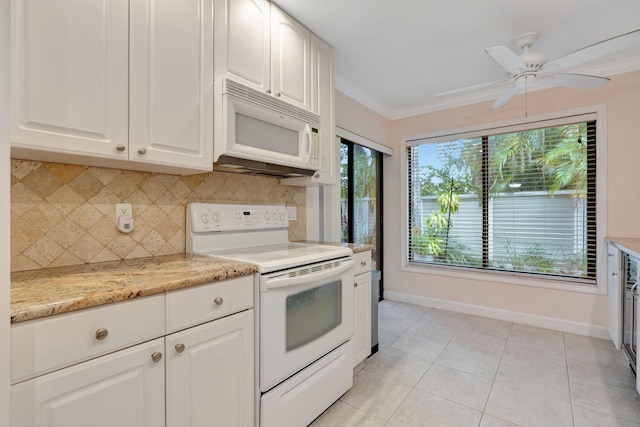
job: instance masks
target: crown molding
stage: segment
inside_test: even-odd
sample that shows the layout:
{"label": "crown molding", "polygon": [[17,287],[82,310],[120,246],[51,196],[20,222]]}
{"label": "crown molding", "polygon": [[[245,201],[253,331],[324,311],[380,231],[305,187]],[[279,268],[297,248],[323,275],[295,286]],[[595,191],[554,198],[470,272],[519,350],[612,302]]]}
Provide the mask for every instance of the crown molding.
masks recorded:
{"label": "crown molding", "polygon": [[[336,88],[360,103],[390,120],[394,120],[477,103],[495,100],[507,88],[511,86],[511,82],[497,84],[491,88],[466,94],[442,98],[438,98],[433,101],[401,109],[391,110],[374,101],[353,84],[340,76],[336,75]],[[640,56],[634,56],[620,60],[571,70],[574,73],[596,75],[605,77],[640,70]],[[549,89],[541,85],[529,88],[530,92]]]}

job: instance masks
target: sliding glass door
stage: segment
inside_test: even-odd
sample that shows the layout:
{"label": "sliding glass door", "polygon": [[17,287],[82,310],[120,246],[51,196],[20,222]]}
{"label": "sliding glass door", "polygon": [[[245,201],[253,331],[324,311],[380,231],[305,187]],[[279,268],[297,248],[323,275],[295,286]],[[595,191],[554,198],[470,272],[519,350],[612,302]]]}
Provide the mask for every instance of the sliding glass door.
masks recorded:
{"label": "sliding glass door", "polygon": [[349,242],[369,245],[373,247],[372,256],[372,269],[381,270],[382,264],[382,154],[372,149],[341,139],[341,242]]}

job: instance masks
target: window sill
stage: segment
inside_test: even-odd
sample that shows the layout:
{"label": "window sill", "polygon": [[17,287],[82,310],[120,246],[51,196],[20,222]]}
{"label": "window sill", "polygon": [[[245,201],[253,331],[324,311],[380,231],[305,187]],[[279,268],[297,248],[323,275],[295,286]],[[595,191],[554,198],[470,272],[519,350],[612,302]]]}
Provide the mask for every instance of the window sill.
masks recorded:
{"label": "window sill", "polygon": [[421,274],[425,274],[479,281],[512,285],[526,286],[572,292],[592,294],[595,295],[607,295],[606,286],[568,281],[559,280],[552,277],[535,277],[529,276],[519,273],[499,272],[476,270],[458,267],[449,266],[431,265],[410,262],[404,264],[401,269],[403,271]]}

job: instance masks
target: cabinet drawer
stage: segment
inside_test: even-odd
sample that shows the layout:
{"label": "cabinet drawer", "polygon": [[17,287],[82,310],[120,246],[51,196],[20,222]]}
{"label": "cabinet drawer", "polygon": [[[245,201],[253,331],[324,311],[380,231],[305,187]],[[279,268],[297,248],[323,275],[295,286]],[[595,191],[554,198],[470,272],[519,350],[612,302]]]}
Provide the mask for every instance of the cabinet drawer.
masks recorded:
{"label": "cabinet drawer", "polygon": [[353,257],[355,265],[354,266],[354,276],[365,272],[369,272],[371,269],[371,251],[366,251],[364,252],[355,253]]}
{"label": "cabinet drawer", "polygon": [[212,283],[168,293],[166,297],[166,329],[169,333],[244,310],[253,307],[253,276],[245,276],[239,278]]}
{"label": "cabinet drawer", "polygon": [[[19,323],[11,325],[11,384],[67,366],[141,342],[164,335],[164,294],[111,304],[89,309]],[[103,330],[102,335],[98,335],[98,330]]]}

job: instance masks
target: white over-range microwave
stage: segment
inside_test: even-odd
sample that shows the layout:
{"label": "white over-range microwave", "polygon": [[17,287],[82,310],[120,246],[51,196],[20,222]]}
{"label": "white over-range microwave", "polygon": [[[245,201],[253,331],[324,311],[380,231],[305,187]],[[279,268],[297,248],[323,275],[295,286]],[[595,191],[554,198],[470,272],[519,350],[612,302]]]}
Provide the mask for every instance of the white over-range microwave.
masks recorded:
{"label": "white over-range microwave", "polygon": [[223,170],[235,172],[248,172],[279,176],[312,176],[320,167],[321,152],[320,139],[320,117],[316,114],[290,104],[273,96],[248,87],[229,78],[223,78],[215,82],[214,131],[214,170]]}

